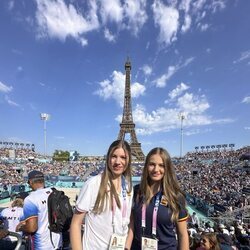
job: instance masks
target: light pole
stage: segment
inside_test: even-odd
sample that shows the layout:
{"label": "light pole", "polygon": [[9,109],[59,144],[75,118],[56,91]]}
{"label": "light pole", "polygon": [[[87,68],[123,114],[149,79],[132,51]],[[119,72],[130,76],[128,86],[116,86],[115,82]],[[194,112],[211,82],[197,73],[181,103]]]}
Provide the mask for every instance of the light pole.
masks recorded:
{"label": "light pole", "polygon": [[180,158],[182,158],[183,148],[183,121],[185,118],[185,116],[183,112],[180,112],[179,114],[179,118],[181,122],[180,131]]}
{"label": "light pole", "polygon": [[47,136],[46,131],[47,133],[46,128],[46,122],[50,119],[50,115],[46,113],[40,113],[40,117],[42,121],[43,119],[44,123],[44,155],[46,158],[47,150]]}

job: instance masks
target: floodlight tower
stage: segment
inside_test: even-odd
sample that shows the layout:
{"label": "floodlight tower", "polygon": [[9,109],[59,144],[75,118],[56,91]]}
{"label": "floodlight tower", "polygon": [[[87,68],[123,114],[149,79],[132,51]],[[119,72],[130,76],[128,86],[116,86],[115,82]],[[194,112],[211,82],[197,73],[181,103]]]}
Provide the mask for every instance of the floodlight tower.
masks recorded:
{"label": "floodlight tower", "polygon": [[44,123],[44,156],[46,156],[47,152],[47,135],[46,122],[50,119],[50,115],[46,113],[40,113],[40,117],[42,121],[43,119]]}
{"label": "floodlight tower", "polygon": [[185,118],[186,118],[184,113],[182,112],[180,112],[179,115],[180,123],[181,121],[180,128],[180,158],[182,158],[183,150],[183,122]]}

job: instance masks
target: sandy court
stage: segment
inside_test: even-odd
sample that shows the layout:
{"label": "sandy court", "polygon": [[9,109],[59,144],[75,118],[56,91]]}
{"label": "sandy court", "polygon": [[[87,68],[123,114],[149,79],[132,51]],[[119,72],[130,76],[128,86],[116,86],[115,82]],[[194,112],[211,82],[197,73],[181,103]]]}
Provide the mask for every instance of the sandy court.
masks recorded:
{"label": "sandy court", "polygon": [[70,203],[73,207],[75,205],[76,195],[79,195],[80,189],[81,188],[63,188],[57,187],[57,190],[61,190],[65,192],[64,193],[70,198]]}

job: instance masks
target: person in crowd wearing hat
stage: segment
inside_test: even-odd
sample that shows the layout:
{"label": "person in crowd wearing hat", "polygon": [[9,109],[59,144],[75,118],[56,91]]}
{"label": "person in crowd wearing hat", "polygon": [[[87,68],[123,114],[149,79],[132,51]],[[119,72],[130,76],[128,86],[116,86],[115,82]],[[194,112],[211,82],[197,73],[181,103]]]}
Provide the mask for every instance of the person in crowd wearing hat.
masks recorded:
{"label": "person in crowd wearing hat", "polygon": [[48,250],[57,249],[61,247],[62,243],[62,235],[59,233],[51,233],[49,229],[48,214],[47,202],[49,194],[52,192],[51,188],[45,188],[45,182],[43,173],[36,170],[34,170],[28,173],[28,183],[33,191],[25,198],[23,210],[24,214],[22,221],[16,226],[16,231],[22,231],[28,233],[32,235],[30,244],[34,247],[35,250]]}
{"label": "person in crowd wearing hat", "polygon": [[[3,224],[3,229],[4,229],[9,232],[15,232],[16,228],[16,227],[20,222],[20,220],[23,215],[23,198],[17,196],[17,198],[12,202],[11,206],[2,210],[0,214],[0,224]],[[0,249],[11,250],[15,249],[17,242],[17,238],[13,236],[6,235],[5,239],[0,240]],[[21,231],[19,235],[22,235]]]}

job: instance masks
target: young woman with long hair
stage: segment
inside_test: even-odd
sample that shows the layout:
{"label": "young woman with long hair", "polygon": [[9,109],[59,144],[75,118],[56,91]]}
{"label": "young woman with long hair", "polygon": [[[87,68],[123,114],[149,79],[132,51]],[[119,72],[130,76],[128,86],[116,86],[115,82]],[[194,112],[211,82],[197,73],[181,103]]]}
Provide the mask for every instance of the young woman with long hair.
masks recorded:
{"label": "young woman with long hair", "polygon": [[220,247],[219,242],[215,233],[204,233],[201,235],[200,246],[200,247],[196,249],[205,250],[220,250]]}
{"label": "young woman with long hair", "polygon": [[183,250],[189,249],[189,240],[186,221],[188,217],[184,194],[180,189],[170,156],[165,149],[157,147],[151,150],[147,155],[143,171],[140,185],[135,186],[134,193],[134,203],[131,216],[131,227],[129,231],[129,236],[126,245],[127,249],[140,250],[144,248],[144,240],[147,239],[147,243],[150,243],[150,249],[165,249],[172,250],[177,248]]}
{"label": "young woman with long hair", "polygon": [[[117,140],[112,143],[109,148],[106,159],[106,165],[103,173],[91,178],[86,182],[81,190],[77,200],[75,213],[72,219],[70,231],[71,246],[73,250],[81,249],[98,250],[104,250],[110,248],[113,240],[116,236],[117,241],[125,243],[127,235],[132,202],[132,193],[131,162],[131,150],[129,144],[123,140]],[[85,225],[83,237],[81,233],[82,223],[85,218]]]}

